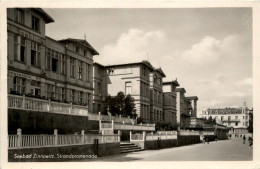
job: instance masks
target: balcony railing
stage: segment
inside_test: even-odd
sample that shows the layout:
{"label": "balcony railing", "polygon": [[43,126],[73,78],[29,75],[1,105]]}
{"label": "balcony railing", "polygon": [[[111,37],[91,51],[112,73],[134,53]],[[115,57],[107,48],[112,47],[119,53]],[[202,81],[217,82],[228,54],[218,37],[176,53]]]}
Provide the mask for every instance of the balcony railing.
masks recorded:
{"label": "balcony railing", "polygon": [[240,122],[240,119],[223,119],[222,122]]}
{"label": "balcony railing", "polygon": [[8,108],[16,109],[29,110],[45,112],[49,112],[65,114],[78,115],[87,116],[88,112],[88,107],[86,106],[82,106],[65,103],[53,102],[54,101],[40,99],[23,96],[13,95],[9,94],[8,97]]}

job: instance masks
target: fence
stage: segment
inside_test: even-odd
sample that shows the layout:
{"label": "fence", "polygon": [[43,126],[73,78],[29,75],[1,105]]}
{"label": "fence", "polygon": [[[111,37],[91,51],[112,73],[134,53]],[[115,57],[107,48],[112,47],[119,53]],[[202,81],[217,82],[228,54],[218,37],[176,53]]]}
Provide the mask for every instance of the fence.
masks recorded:
{"label": "fence", "polygon": [[132,131],[130,131],[130,142],[141,141],[145,141],[145,137],[146,135],[145,130],[142,134],[140,133],[132,134]]}
{"label": "fence", "polygon": [[179,133],[181,135],[186,135],[193,136],[198,135],[199,136],[200,135],[199,131],[194,131],[184,130],[180,130]]}
{"label": "fence", "polygon": [[101,120],[102,121],[112,121],[112,120],[117,123],[123,123],[132,124],[136,124],[137,122],[137,120],[135,119],[131,119],[129,116],[128,118],[119,116],[105,115],[101,115],[101,113],[97,114],[95,114],[89,113],[88,116],[89,120],[97,121]]}
{"label": "fence", "polygon": [[99,140],[99,143],[109,143],[120,142],[120,137],[119,133],[117,134],[104,135],[84,134],[84,130],[83,129],[80,135],[58,135],[58,132],[55,128],[54,133],[54,135],[22,135],[22,131],[23,130],[19,129],[17,131],[17,135],[9,135],[8,138],[8,148],[11,149],[19,148],[38,147],[56,146],[71,145],[94,144],[94,140],[97,139]]}
{"label": "fence", "polygon": [[148,131],[155,131],[155,124],[134,124],[136,125],[132,124],[134,125],[128,124],[123,124],[115,123],[114,125],[114,129],[121,130],[133,130]]}
{"label": "fence", "polygon": [[53,102],[54,101],[40,99],[27,97],[25,95],[23,96],[13,95],[9,94],[8,97],[8,108],[18,109],[29,110],[37,111],[50,112],[65,114],[80,115],[86,116],[88,113],[88,107],[86,106],[82,106],[69,104],[65,103]]}
{"label": "fence", "polygon": [[148,133],[146,136],[146,140],[150,141],[151,140],[159,140],[157,139],[164,140],[177,139],[177,132],[175,131],[158,131],[158,132],[154,134],[152,133]]}

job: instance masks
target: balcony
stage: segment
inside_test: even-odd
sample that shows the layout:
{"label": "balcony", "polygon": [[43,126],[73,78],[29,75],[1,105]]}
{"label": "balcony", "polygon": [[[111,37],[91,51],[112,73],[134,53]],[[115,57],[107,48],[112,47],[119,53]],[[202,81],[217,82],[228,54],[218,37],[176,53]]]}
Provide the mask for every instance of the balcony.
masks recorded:
{"label": "balcony", "polygon": [[14,95],[9,94],[8,97],[8,108],[25,110],[38,111],[45,112],[49,112],[63,114],[78,115],[87,116],[88,114],[88,107],[86,106],[75,105],[66,103],[55,102],[48,100],[33,98],[24,96]]}
{"label": "balcony", "polygon": [[240,120],[238,119],[224,119],[220,121],[224,122],[240,122]]}

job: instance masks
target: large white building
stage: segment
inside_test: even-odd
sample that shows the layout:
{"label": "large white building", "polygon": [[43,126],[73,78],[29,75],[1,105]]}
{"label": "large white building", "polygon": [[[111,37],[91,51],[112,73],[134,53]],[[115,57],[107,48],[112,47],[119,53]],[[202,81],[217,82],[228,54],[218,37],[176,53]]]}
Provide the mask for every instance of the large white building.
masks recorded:
{"label": "large white building", "polygon": [[231,128],[231,133],[239,134],[243,133],[247,133],[247,128],[249,125],[249,112],[251,111],[244,103],[244,106],[239,108],[212,108],[214,109],[208,108],[207,110],[203,111],[202,112],[201,116],[204,118],[209,119],[207,118],[212,117],[212,119],[216,119],[216,122]]}

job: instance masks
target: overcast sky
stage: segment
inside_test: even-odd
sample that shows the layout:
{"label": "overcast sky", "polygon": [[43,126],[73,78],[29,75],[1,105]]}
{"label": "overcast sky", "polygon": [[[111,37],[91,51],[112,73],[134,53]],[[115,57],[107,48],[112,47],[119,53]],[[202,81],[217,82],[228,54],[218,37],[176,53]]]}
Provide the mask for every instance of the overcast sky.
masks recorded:
{"label": "overcast sky", "polygon": [[155,68],[161,67],[166,75],[165,81],[173,80],[177,78],[180,85],[186,89],[186,96],[198,96],[198,114],[205,108],[228,107],[241,107],[245,100],[250,109],[252,106],[252,10],[248,8],[199,8],[181,9],[174,8],[170,9],[44,9],[56,21],[46,25],[46,34],[54,39],[58,40],[70,37],[83,39],[85,33],[88,42],[101,54],[98,56],[94,56],[94,61],[105,65],[149,60]]}

